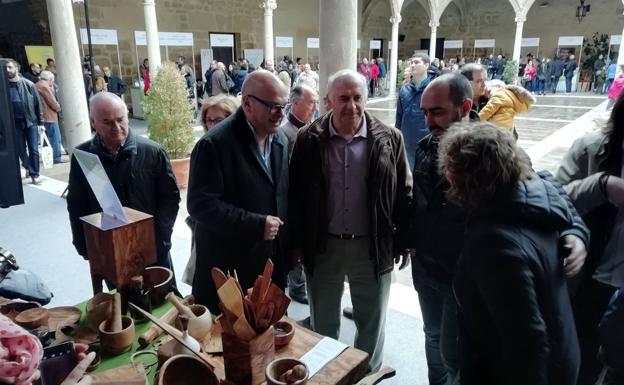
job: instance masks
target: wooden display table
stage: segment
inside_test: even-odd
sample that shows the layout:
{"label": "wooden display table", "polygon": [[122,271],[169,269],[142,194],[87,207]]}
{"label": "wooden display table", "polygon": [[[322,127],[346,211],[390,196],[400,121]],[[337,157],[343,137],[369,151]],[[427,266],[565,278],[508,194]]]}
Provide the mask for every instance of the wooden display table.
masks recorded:
{"label": "wooden display table", "polygon": [[[365,376],[368,368],[368,354],[353,347],[349,347],[307,381],[307,385],[350,385],[356,383]],[[276,347],[275,353],[276,358],[287,357],[299,358],[311,349],[321,340],[322,336],[298,325],[295,321],[286,317],[286,319],[295,325],[295,335],[288,345],[280,348]],[[151,326],[151,322],[136,325],[135,341],[130,351],[121,355],[113,357],[102,357],[102,361],[95,372],[106,370],[129,364],[131,355],[140,349],[138,343],[138,337]],[[216,363],[220,363],[222,367],[215,367],[215,373],[220,379],[224,378],[223,356],[216,354],[211,356]],[[171,306],[168,302],[151,311],[154,316],[161,317]],[[164,335],[145,350],[154,351],[156,347],[171,337]],[[154,384],[155,371],[151,371],[148,375],[149,384]],[[86,303],[78,305],[83,311],[83,318],[80,323],[86,324],[84,313]]]}

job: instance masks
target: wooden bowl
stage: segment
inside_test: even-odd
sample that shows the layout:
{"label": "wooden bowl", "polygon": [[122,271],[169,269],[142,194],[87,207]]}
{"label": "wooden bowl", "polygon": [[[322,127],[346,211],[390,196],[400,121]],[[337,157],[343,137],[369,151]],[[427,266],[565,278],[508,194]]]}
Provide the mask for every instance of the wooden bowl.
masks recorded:
{"label": "wooden bowl", "polygon": [[33,308],[20,312],[15,318],[15,322],[26,329],[33,329],[44,326],[48,327],[49,313],[48,309],[42,308]]}
{"label": "wooden bowl", "polygon": [[[309,375],[309,370],[306,364],[299,360],[294,358],[281,358],[271,361],[266,369],[266,373],[267,385],[303,385],[307,384],[308,379]],[[303,379],[293,382],[287,383],[289,382],[280,381],[279,379],[282,374],[297,365],[301,365],[305,367],[305,376]]]}
{"label": "wooden bowl", "polygon": [[87,303],[86,307],[87,319],[90,325],[94,330],[98,330],[99,325],[105,320],[110,319],[112,314],[112,307],[113,295],[108,293],[98,293],[91,299]]}
{"label": "wooden bowl", "polygon": [[80,320],[82,312],[79,308],[71,306],[64,306],[60,307],[49,308],[49,315],[48,326],[51,331],[56,331],[60,326],[77,324]]}
{"label": "wooden bowl", "polygon": [[173,271],[167,268],[158,266],[151,267],[147,267],[143,274],[145,285],[150,291],[150,298],[152,306],[156,307],[164,303],[166,295],[171,291],[171,287],[173,280]]}
{"label": "wooden bowl", "polygon": [[207,308],[203,305],[196,304],[189,307],[192,312],[198,317],[196,318],[188,320],[188,333],[200,342],[204,341],[204,340],[210,333],[213,324],[212,315]]}
{"label": "wooden bowl", "polygon": [[129,350],[132,346],[135,334],[134,322],[132,318],[127,316],[122,316],[122,332],[108,332],[108,325],[109,320],[102,321],[99,327],[100,342],[104,353],[114,356],[121,354]]}
{"label": "wooden bowl", "polygon": [[291,322],[285,321],[279,321],[274,324],[274,334],[275,332],[274,342],[276,347],[286,346],[292,339],[294,337],[295,329]]}
{"label": "wooden bowl", "polygon": [[41,307],[40,303],[34,302],[19,302],[10,302],[5,304],[0,307],[0,312],[9,318],[14,321],[18,314],[26,310]]}
{"label": "wooden bowl", "polygon": [[158,385],[194,385],[198,384],[207,385],[218,385],[219,381],[211,368],[194,356],[186,355],[177,355],[168,359],[161,368],[158,375]]}

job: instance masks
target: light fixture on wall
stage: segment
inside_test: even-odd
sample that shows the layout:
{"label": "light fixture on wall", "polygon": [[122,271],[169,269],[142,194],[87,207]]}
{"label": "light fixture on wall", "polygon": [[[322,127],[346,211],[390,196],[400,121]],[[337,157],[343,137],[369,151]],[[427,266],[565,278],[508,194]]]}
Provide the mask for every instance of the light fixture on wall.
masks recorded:
{"label": "light fixture on wall", "polygon": [[584,17],[588,15],[590,11],[590,6],[589,4],[585,5],[585,0],[580,0],[580,4],[577,8],[576,12],[576,16],[579,22],[580,23]]}

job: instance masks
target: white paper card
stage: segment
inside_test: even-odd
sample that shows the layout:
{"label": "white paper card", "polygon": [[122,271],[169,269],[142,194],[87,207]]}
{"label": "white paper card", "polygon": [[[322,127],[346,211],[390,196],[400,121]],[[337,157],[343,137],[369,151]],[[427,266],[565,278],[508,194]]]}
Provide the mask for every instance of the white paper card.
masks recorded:
{"label": "white paper card", "polygon": [[118,197],[104,169],[98,156],[94,154],[80,150],[74,148],[73,155],[77,160],[95,196],[103,211],[102,226],[105,230],[121,226],[128,223],[129,221]]}
{"label": "white paper card", "polygon": [[310,378],[315,375],[318,371],[349,347],[347,345],[334,339],[328,337],[324,337],[309,351],[300,358],[308,367],[309,371],[309,376]]}

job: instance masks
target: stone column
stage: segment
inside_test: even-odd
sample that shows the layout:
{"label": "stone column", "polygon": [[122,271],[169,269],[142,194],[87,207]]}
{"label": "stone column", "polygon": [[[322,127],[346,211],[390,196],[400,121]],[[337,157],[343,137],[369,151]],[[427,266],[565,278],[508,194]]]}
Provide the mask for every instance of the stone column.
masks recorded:
{"label": "stone column", "polygon": [[[327,82],[330,75],[342,69],[356,69],[357,61],[357,26],[358,4],[358,0],[320,0],[320,96],[321,100],[326,95],[327,89]],[[323,103],[321,103],[322,110],[324,110]]]}
{"label": "stone column", "polygon": [[59,101],[63,110],[63,131],[66,141],[66,149],[70,150],[91,138],[91,133],[87,103],[76,31],[74,24],[74,18],[71,0],[47,0],[48,15],[55,58],[57,66],[57,74],[59,81]]}
{"label": "stone column", "polygon": [[437,31],[437,27],[439,26],[439,22],[437,21],[433,21],[433,20],[429,23],[430,29],[431,27],[430,44],[429,56],[432,62],[435,57],[436,57],[436,53]]}
{"label": "stone column", "polygon": [[515,20],[516,22],[516,29],[512,59],[515,60],[518,65],[519,63],[521,51],[521,46],[523,30],[523,25],[526,20],[526,16],[516,16]]}
{"label": "stone column", "polygon": [[390,18],[390,22],[392,23],[392,39],[391,56],[388,68],[389,74],[389,97],[396,97],[397,82],[398,60],[398,51],[399,29],[399,24],[401,21],[401,16],[397,15]]}
{"label": "stone column", "polygon": [[161,64],[161,60],[158,30],[155,6],[155,0],[144,0],[144,8],[145,22],[147,46],[149,63],[150,79],[153,81]]}
{"label": "stone column", "polygon": [[264,52],[265,64],[270,60],[273,64],[273,68],[275,68],[274,47],[273,24],[273,12],[277,7],[276,0],[265,0],[261,2],[260,7],[264,9],[264,29],[265,47]]}

